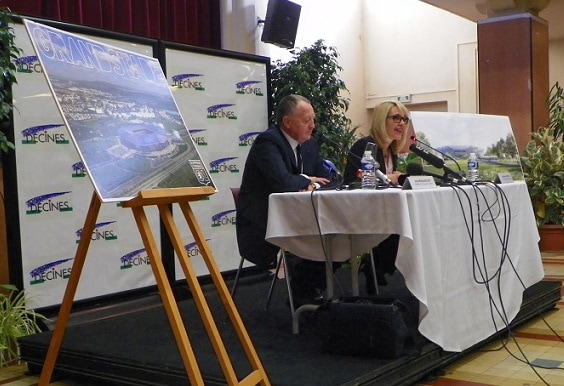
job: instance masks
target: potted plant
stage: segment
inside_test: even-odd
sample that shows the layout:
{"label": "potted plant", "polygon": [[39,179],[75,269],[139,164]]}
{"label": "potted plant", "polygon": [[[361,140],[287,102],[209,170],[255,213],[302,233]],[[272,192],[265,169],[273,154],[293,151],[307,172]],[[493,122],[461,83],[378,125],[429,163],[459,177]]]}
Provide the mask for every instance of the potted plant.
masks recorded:
{"label": "potted plant", "polygon": [[41,331],[38,322],[47,319],[42,315],[37,313],[33,310],[26,307],[27,300],[24,291],[18,291],[17,288],[11,285],[0,285],[0,367],[10,364],[19,359],[19,352],[17,343],[17,339],[23,336],[30,335]]}
{"label": "potted plant", "polygon": [[303,48],[290,50],[293,58],[286,62],[278,60],[272,64],[271,73],[271,88],[274,112],[279,101],[288,94],[299,94],[309,99],[316,110],[316,130],[314,136],[319,140],[321,156],[334,162],[338,170],[343,171],[348,149],[356,139],[355,134],[356,129],[351,128],[351,121],[345,114],[349,107],[350,100],[342,96],[341,92],[349,92],[345,84],[338,76],[338,72],[342,70],[337,61],[339,55],[334,47],[327,47],[323,40],[317,40],[312,46]]}
{"label": "potted plant", "polygon": [[6,137],[6,130],[11,127],[11,116],[13,108],[12,99],[12,85],[16,83],[16,70],[15,60],[22,51],[15,45],[15,33],[12,26],[13,22],[13,15],[9,9],[4,8],[0,10],[0,69],[1,73],[0,78],[0,153],[5,153],[14,148],[14,144]]}
{"label": "potted plant", "polygon": [[[564,250],[564,145],[563,141],[564,123],[564,91],[557,81],[551,89],[548,100],[549,115],[550,121],[549,125],[531,133],[531,139],[521,157],[521,161],[525,179],[528,188],[541,238],[540,247],[543,252]],[[553,246],[548,242],[553,239],[560,244]]]}

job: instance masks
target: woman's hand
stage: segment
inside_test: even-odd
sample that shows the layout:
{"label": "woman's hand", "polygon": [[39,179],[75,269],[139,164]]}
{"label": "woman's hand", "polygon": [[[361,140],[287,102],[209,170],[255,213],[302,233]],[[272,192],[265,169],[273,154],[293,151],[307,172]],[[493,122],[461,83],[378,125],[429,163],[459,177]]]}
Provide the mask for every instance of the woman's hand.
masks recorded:
{"label": "woman's hand", "polygon": [[398,183],[399,176],[403,173],[400,173],[399,171],[395,171],[391,173],[385,175],[391,180],[394,185],[398,185],[399,181]]}

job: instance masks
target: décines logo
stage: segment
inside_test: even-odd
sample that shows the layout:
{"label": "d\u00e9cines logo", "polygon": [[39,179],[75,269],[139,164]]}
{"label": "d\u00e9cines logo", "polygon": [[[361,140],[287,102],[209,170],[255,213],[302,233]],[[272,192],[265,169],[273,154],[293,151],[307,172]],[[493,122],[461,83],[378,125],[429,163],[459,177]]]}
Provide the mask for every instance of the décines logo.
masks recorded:
{"label": "d\u00e9cines logo", "polygon": [[44,144],[49,143],[62,144],[64,145],[69,144],[69,140],[65,136],[67,130],[61,130],[55,131],[55,129],[66,127],[64,124],[50,124],[48,125],[43,125],[31,127],[25,129],[21,132],[22,138],[21,144],[38,144],[36,143]]}
{"label": "d\u00e9cines logo", "polygon": [[[93,232],[90,238],[93,241],[97,241],[101,240],[106,241],[110,241],[117,240],[117,236],[115,230],[110,227],[110,225],[116,223],[116,221],[110,221],[108,222],[103,222],[95,224]],[[75,232],[77,238],[75,243],[79,243],[83,232],[83,227]]]}
{"label": "d\u00e9cines logo", "polygon": [[71,273],[71,268],[69,267],[64,268],[60,266],[69,261],[74,260],[74,258],[64,259],[55,261],[38,267],[34,269],[30,272],[31,279],[30,281],[30,285],[42,284],[48,281],[59,280],[64,280],[68,279]]}
{"label": "d\u00e9cines logo", "polygon": [[206,137],[205,137],[200,133],[204,133],[208,130],[204,129],[196,129],[192,130],[189,130],[189,134],[190,134],[194,142],[197,146],[206,146],[208,145]]}
{"label": "d\u00e9cines logo", "polygon": [[228,108],[236,105],[234,104],[218,104],[207,107],[207,118],[210,119],[221,119],[221,118],[225,119],[236,120],[237,118],[234,109],[230,109]]}
{"label": "d\u00e9cines logo", "polygon": [[80,161],[71,165],[72,171],[72,178],[82,178],[86,176],[86,169],[82,161]]}
{"label": "d\u00e9cines logo", "polygon": [[192,74],[180,74],[172,76],[172,87],[181,88],[191,89],[199,91],[205,91],[204,77],[203,74]]}
{"label": "d\u00e9cines logo", "polygon": [[25,56],[15,59],[14,63],[16,67],[16,71],[20,73],[43,73],[43,70],[36,54],[31,56]]}
{"label": "d\u00e9cines logo", "polygon": [[30,199],[25,202],[27,208],[25,213],[29,215],[34,214],[46,213],[59,212],[71,212],[73,209],[68,200],[62,199],[60,198],[72,192],[67,191],[65,192],[56,192],[38,196]]}
{"label": "d\u00e9cines logo", "polygon": [[243,147],[250,146],[254,143],[255,138],[262,132],[248,132],[250,133],[245,133],[239,136],[239,146]]}
{"label": "d\u00e9cines logo", "polygon": [[[200,251],[198,247],[196,242],[191,242],[193,243],[186,244],[184,247],[187,253],[188,257],[196,257],[200,255]],[[211,239],[205,239],[206,243],[207,242]]]}
{"label": "d\u00e9cines logo", "polygon": [[264,95],[261,88],[256,86],[264,82],[260,81],[242,81],[237,83],[236,84],[236,94],[252,95],[259,96],[264,96]]}
{"label": "d\u00e9cines logo", "polygon": [[225,158],[221,158],[210,162],[210,171],[209,169],[210,174],[230,172],[228,173],[239,173],[239,169],[235,163],[228,162],[239,158],[237,157],[227,157]]}
{"label": "d\u00e9cines logo", "polygon": [[150,265],[149,257],[146,252],[145,247],[128,253],[120,257],[120,270],[128,269],[132,268],[136,266],[143,266]]}
{"label": "d\u00e9cines logo", "polygon": [[220,212],[212,216],[211,221],[212,219],[212,222],[211,226],[214,227],[218,227],[228,225],[234,225],[236,222],[236,215],[235,217],[236,210],[228,210],[226,211]]}

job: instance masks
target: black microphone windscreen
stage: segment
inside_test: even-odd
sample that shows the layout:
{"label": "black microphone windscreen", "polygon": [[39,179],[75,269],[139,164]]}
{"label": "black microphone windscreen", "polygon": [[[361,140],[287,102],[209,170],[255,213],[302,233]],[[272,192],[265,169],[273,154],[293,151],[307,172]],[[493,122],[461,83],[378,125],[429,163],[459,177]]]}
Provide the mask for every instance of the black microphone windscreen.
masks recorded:
{"label": "black microphone windscreen", "polygon": [[444,164],[444,160],[430,153],[424,149],[423,149],[415,144],[411,144],[409,148],[412,152],[419,156],[423,159],[428,162],[432,165],[437,168],[443,168]]}
{"label": "black microphone windscreen", "polygon": [[406,167],[406,174],[411,175],[423,175],[423,170],[424,172],[422,165],[421,165],[417,163],[409,163]]}

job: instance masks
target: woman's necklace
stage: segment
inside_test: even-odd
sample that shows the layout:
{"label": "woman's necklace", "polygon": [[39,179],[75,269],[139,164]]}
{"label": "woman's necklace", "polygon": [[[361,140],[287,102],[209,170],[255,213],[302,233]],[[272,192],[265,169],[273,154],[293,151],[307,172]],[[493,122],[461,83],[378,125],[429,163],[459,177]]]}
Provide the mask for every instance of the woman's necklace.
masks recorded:
{"label": "woman's necklace", "polygon": [[384,158],[386,170],[386,174],[391,174],[393,171],[393,164],[391,154],[389,150],[386,152],[384,152]]}

